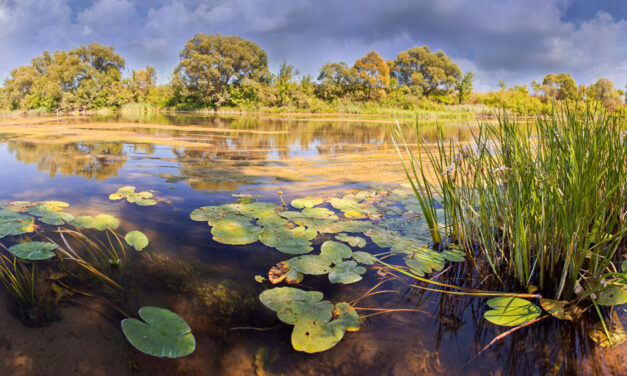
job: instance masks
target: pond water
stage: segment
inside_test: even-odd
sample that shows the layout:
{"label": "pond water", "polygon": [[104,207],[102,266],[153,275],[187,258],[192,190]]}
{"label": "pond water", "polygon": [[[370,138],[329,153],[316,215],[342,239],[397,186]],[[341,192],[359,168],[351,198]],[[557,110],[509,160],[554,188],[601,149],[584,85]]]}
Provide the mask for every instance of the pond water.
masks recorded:
{"label": "pond water", "polygon": [[[611,350],[598,347],[585,335],[585,324],[567,324],[549,319],[514,333],[473,359],[479,351],[504,330],[484,321],[485,300],[432,293],[408,287],[409,280],[393,280],[385,283],[386,292],[360,300],[361,315],[379,312],[374,309],[406,309],[367,318],[358,332],[348,332],[339,344],[324,353],[310,354],[295,351],[290,344],[291,326],[281,324],[274,313],[259,303],[258,294],[273,285],[256,282],[254,275],[266,276],[271,266],[290,257],[258,242],[240,247],[213,242],[209,225],[190,220],[190,212],[199,207],[234,202],[241,194],[279,204],[296,198],[313,195],[328,197],[376,185],[394,188],[406,180],[388,133],[394,123],[391,119],[318,116],[202,116],[162,115],[110,115],[60,118],[24,117],[0,119],[0,202],[58,200],[71,204],[66,211],[75,215],[111,214],[120,219],[120,234],[139,228],[150,238],[150,245],[140,254],[130,253],[126,291],[114,294],[102,289],[88,296],[77,292],[59,301],[55,318],[44,326],[26,326],[17,315],[6,292],[0,292],[4,304],[0,311],[0,367],[6,375],[59,375],[63,374],[120,375],[363,375],[464,374],[468,375],[593,374],[627,374],[625,344]],[[136,350],[126,341],[119,324],[125,313],[135,316],[139,307],[148,305],[168,308],[187,320],[197,340],[196,351],[190,356],[173,360],[153,358]],[[363,280],[350,285],[331,285],[325,276],[306,276],[302,286],[319,290],[332,302],[352,301],[386,278],[369,266]],[[107,198],[119,188],[130,184],[140,190],[154,190],[159,205],[143,207]],[[469,141],[475,122],[448,122],[442,124],[445,136],[455,142]],[[465,283],[477,278],[471,264],[457,263],[441,279]],[[429,140],[438,136],[435,122],[420,122],[421,133]],[[332,235],[322,233],[312,241],[316,249]],[[382,251],[369,240],[363,251],[377,253]]]}

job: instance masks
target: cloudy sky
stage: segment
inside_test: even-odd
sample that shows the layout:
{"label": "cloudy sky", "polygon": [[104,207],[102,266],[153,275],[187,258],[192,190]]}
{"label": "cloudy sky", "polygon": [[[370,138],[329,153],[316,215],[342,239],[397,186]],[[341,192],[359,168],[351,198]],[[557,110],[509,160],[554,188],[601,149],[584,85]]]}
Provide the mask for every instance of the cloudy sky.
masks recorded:
{"label": "cloudy sky", "polygon": [[627,0],[299,0],[98,0],[94,1],[36,0],[0,0],[0,80],[6,78],[13,67],[26,64],[43,50],[67,49],[94,41],[113,46],[127,60],[127,70],[140,68],[148,64],[156,66],[161,82],[165,82],[178,61],[178,54],[185,42],[198,32],[240,35],[257,43],[268,53],[271,71],[275,71],[283,60],[296,66],[300,73],[316,75],[320,66],[327,61],[345,61],[350,64],[374,48],[386,59],[393,59],[399,52],[415,45],[428,45],[434,50],[441,49],[455,60],[462,69],[475,71],[475,88],[481,91],[497,87],[500,79],[509,85],[529,83],[532,79],[541,80],[546,73],[570,72],[577,82],[590,83],[602,76],[612,79],[622,89],[627,82]]}

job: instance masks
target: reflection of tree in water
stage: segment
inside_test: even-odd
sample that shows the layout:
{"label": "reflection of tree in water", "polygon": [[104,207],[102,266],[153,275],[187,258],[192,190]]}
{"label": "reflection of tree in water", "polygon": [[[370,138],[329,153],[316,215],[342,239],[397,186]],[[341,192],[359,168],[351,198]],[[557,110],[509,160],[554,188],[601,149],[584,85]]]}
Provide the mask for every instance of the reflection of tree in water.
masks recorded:
{"label": "reflection of tree in water", "polygon": [[16,160],[24,163],[37,165],[38,170],[46,172],[53,178],[57,175],[68,176],[72,175],[101,181],[113,176],[117,176],[118,171],[126,162],[126,157],[123,150],[123,144],[119,143],[75,144],[62,144],[32,143],[12,141],[7,143],[9,151],[15,155]]}

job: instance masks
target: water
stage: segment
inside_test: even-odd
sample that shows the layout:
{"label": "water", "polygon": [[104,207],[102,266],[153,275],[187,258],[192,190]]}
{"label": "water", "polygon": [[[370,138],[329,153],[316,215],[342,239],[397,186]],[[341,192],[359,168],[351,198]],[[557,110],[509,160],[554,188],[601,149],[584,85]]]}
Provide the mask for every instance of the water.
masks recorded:
{"label": "water", "polygon": [[[584,324],[565,324],[549,319],[514,333],[465,365],[480,350],[503,331],[482,319],[486,301],[425,292],[405,286],[409,281],[389,281],[383,286],[398,293],[383,293],[360,301],[360,308],[416,309],[423,312],[386,313],[366,319],[360,331],[347,333],[342,341],[329,351],[313,355],[293,351],[290,342],[291,325],[279,325],[276,315],[258,303],[257,295],[270,285],[255,283],[254,275],[266,275],[271,265],[290,257],[258,243],[245,246],[228,246],[211,241],[210,226],[189,220],[189,213],[198,207],[235,201],[233,194],[246,194],[279,204],[279,190],[285,201],[308,195],[331,195],[372,184],[397,185],[406,180],[389,136],[390,119],[366,119],[301,116],[223,116],[117,115],[61,118],[17,118],[0,120],[0,201],[62,200],[71,204],[68,212],[79,215],[107,212],[121,219],[121,233],[140,228],[152,242],[142,255],[129,254],[128,290],[122,295],[101,290],[92,298],[77,293],[58,304],[59,319],[42,328],[27,327],[17,318],[6,293],[0,293],[8,309],[0,309],[0,366],[6,374],[30,374],[273,375],[370,374],[393,375],[438,374],[627,374],[625,344],[611,351],[596,346],[586,337]],[[143,305],[163,306],[179,314],[191,325],[198,347],[192,356],[175,360],[156,359],[136,351],[126,341],[119,327],[120,310],[133,315]],[[324,292],[325,298],[334,302],[354,300],[383,279],[370,267],[363,281],[345,286],[330,285],[326,277],[307,276],[303,284]],[[127,184],[142,190],[154,189],[156,196],[169,202],[146,208],[107,199],[108,195]],[[470,141],[473,124],[451,122],[443,124],[446,137],[459,142]],[[455,264],[448,277],[457,282],[476,279],[471,265]],[[438,136],[434,122],[425,122],[420,129],[428,140]],[[317,246],[330,236],[319,236],[313,243]],[[376,253],[378,248],[370,243],[363,249]],[[361,310],[362,315],[380,312]]]}

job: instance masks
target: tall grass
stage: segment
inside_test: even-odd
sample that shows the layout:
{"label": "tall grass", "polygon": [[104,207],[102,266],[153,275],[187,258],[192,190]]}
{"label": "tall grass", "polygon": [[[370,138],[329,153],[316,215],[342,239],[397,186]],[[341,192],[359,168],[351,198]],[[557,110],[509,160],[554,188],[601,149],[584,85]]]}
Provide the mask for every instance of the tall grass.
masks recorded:
{"label": "tall grass", "polygon": [[[457,145],[440,138],[435,149],[430,147],[417,135],[418,153],[412,153],[408,146],[404,151],[408,160],[404,163],[405,171],[419,199],[427,221],[432,231],[433,242],[438,245],[446,241],[457,241],[472,255],[483,254],[497,277],[509,272],[523,287],[535,285],[556,299],[571,299],[580,285],[587,295],[604,288],[615,269],[612,263],[626,249],[627,183],[627,125],[625,119],[589,110],[582,116],[565,109],[550,116],[539,117],[532,124],[511,122],[507,116],[501,116],[497,124],[481,124],[469,145]],[[438,229],[434,211],[441,206],[445,213],[445,226]],[[394,138],[402,140],[400,125]],[[404,152],[397,143],[399,153]]]}

